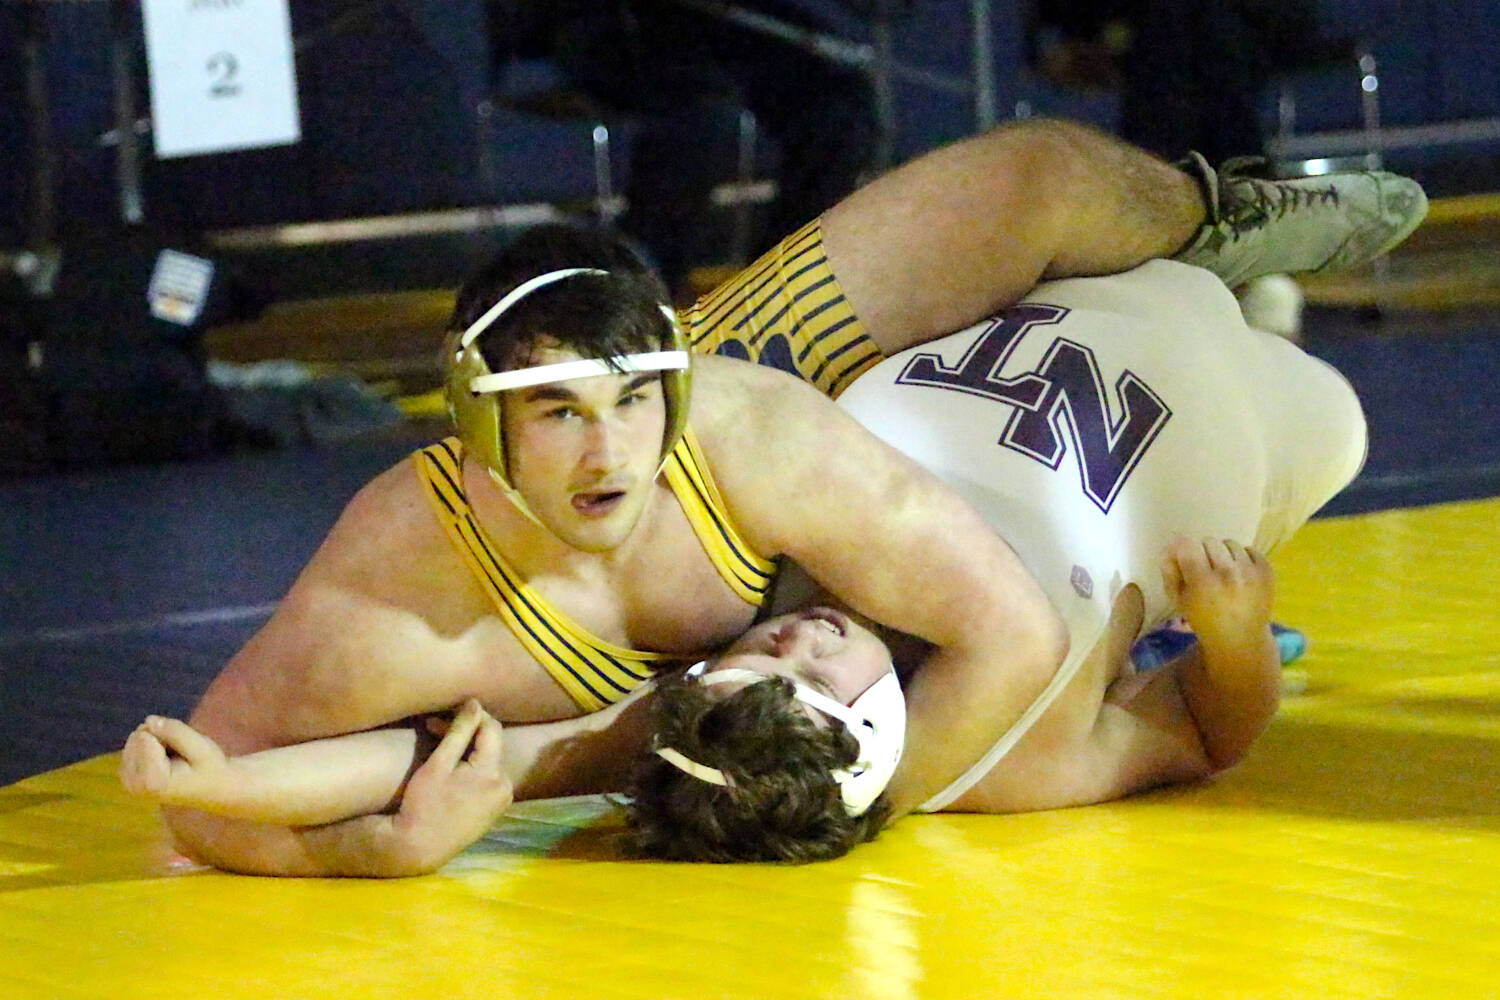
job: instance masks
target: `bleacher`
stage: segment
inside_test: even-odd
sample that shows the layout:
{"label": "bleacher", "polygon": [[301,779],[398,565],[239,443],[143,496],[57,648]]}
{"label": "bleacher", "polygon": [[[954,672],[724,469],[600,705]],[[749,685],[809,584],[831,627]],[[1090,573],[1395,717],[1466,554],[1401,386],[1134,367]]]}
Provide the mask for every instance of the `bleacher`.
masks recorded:
{"label": "bleacher", "polygon": [[[61,248],[65,275],[71,246],[117,238],[183,243],[218,261],[236,291],[204,336],[209,357],[242,363],[284,357],[353,373],[400,397],[418,397],[436,384],[434,346],[456,283],[518,225],[566,213],[610,216],[630,169],[632,124],[628,117],[558,111],[535,96],[557,84],[544,63],[495,60],[483,0],[292,0],[303,139],[294,145],[166,160],[151,156],[140,25],[105,3],[18,3],[0,0],[0,125],[13,135],[0,190],[0,260],[18,273],[24,252],[49,239]],[[1380,270],[1307,282],[1310,341],[1441,328],[1433,316],[1463,311],[1467,329],[1500,329],[1494,293],[1500,220],[1500,63],[1500,8],[1480,0],[1322,0],[1319,30],[1357,43],[1347,58],[1290,72],[1262,97],[1262,110],[1276,159],[1304,167],[1316,148],[1416,175],[1436,197],[1431,222]],[[888,88],[888,148],[897,162],[1013,115],[1063,115],[1114,128],[1118,94],[1057,86],[1027,64],[1024,6],[1008,0],[942,0],[892,5],[888,33],[834,0],[804,0],[834,11],[842,40]],[[6,277],[5,341],[13,367],[24,354],[35,312],[17,273]],[[40,98],[49,108],[45,135],[28,118]],[[38,54],[46,71],[40,95],[29,89]],[[69,310],[43,293],[40,312]],[[736,264],[727,239],[723,257],[704,266]],[[49,157],[37,159],[37,138],[48,140]]]}

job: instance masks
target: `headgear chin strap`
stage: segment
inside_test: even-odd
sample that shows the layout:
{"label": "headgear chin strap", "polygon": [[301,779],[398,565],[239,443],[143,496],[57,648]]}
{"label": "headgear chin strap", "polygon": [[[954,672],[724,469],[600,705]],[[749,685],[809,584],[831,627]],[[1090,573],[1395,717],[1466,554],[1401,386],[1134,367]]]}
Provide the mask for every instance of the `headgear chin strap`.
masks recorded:
{"label": "headgear chin strap", "polygon": [[492,373],[475,341],[523,298],[549,285],[577,275],[608,276],[608,271],[591,268],[567,268],[536,275],[512,289],[463,331],[449,336],[443,360],[448,370],[445,390],[449,414],[465,446],[484,466],[512,503],[533,522],[540,524],[509,479],[498,392],[534,385],[600,375],[661,371],[666,417],[661,460],[663,464],[686,429],[690,383],[690,359],[686,339],[674,310],[663,304],[658,305],[670,328],[670,341],[666,350],[639,353],[608,359],[586,359]]}
{"label": "headgear chin strap", "polygon": [[[803,703],[843,723],[859,744],[859,758],[847,769],[832,770],[831,775],[839,786],[845,810],[849,816],[863,815],[888,785],[903,753],[906,717],[905,700],[893,669],[873,684],[847,706],[805,685],[794,682],[794,696]],[[655,754],[698,780],[726,787],[733,787],[732,775],[692,760],[674,748],[664,747],[656,749]],[[687,675],[698,677],[703,685],[739,681],[753,683],[769,680],[772,676],[744,669],[731,668],[705,673],[707,664],[705,660],[688,669]]]}

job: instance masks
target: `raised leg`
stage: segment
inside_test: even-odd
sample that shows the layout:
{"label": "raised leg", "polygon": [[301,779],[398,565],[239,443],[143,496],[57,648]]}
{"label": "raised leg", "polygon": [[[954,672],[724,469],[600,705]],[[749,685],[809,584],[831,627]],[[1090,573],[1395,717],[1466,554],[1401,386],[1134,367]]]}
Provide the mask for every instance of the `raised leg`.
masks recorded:
{"label": "raised leg", "polygon": [[827,258],[848,300],[879,347],[888,355],[961,327],[1011,304],[1043,278],[1119,272],[1150,258],[1169,256],[1189,242],[1203,221],[1206,209],[1196,180],[1166,162],[1103,133],[1072,122],[1036,119],[1009,124],[929,153],[885,175],[848,197],[822,217]]}

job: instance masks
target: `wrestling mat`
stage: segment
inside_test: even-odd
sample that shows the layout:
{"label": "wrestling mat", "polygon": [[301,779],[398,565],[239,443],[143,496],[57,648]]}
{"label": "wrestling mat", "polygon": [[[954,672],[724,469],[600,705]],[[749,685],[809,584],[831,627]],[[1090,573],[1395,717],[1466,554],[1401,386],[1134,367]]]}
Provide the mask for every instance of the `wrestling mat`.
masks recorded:
{"label": "wrestling mat", "polygon": [[403,881],[281,880],[223,875],[175,861],[152,811],[120,793],[107,755],[0,788],[0,995],[10,998],[729,998],[1133,997],[1466,998],[1500,996],[1500,636],[1497,632],[1500,499],[1315,521],[1275,558],[1282,575],[1277,617],[1308,630],[1307,693],[1292,698],[1250,759],[1215,782],[1088,808],[1012,817],[912,818],[840,861],[800,867],[656,864],[621,860],[612,843],[617,818],[607,802],[589,799],[528,804],[437,875]]}

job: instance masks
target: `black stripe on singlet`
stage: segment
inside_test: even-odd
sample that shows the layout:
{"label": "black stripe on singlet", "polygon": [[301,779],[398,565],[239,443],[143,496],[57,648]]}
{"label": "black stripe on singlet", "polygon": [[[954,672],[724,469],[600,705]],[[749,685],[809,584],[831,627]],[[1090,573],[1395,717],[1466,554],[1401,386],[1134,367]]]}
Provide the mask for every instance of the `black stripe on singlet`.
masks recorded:
{"label": "black stripe on singlet", "polygon": [[[826,328],[808,343],[798,357],[798,363],[804,361],[816,345],[855,322],[858,319],[851,314]],[[857,338],[846,343],[829,354],[824,359],[824,364],[850,348],[869,338]]]}
{"label": "black stripe on singlet", "polygon": [[[800,364],[815,349],[816,345],[832,334],[852,322],[855,318],[851,315],[821,331],[807,342],[798,356],[797,360]],[[844,302],[842,296],[830,299],[803,316],[804,324],[823,312]]]}
{"label": "black stripe on singlet", "polygon": [[[455,495],[460,496],[466,496],[460,484],[455,481],[448,471],[447,467],[432,456],[424,452],[423,456],[429,468],[437,473],[444,480]],[[457,510],[447,498],[442,490],[430,490],[436,497],[440,501],[450,514],[457,515]],[[435,446],[443,449],[454,463],[455,467],[460,467],[458,456],[443,442],[438,442]]]}
{"label": "black stripe on singlet", "polygon": [[[883,357],[879,350],[866,340],[855,339],[847,342],[826,355],[811,376],[810,381],[816,383],[822,376],[827,367],[836,359],[853,348],[864,346],[872,349],[867,356]],[[831,333],[853,321],[853,316],[831,328],[828,332]]]}
{"label": "black stripe on singlet", "polygon": [[[805,298],[834,280],[830,274],[792,296],[790,300],[771,316],[760,322],[760,331],[748,342],[753,344],[767,333],[780,321],[783,316]],[[778,301],[779,297],[769,298],[735,324],[734,328],[737,332],[747,323],[756,318],[761,310]],[[785,334],[794,337],[802,327],[807,317],[800,317]],[[806,271],[818,266],[821,260],[810,264],[792,276],[794,279]],[[842,300],[842,295],[830,301],[830,304]],[[814,315],[827,305],[809,314]]]}
{"label": "black stripe on singlet", "polygon": [[[768,282],[775,276],[775,272],[784,264],[790,265],[808,253],[821,247],[821,240],[815,237],[815,231],[810,231],[802,237],[800,242],[787,248],[788,252],[784,257],[766,254],[751,265],[756,269],[741,285],[738,294],[720,296],[721,301],[717,305],[723,306],[724,301],[742,301],[763,290]],[[710,313],[709,322],[716,323],[723,318],[714,319]],[[817,260],[824,259],[820,253]]]}
{"label": "black stripe on singlet", "polygon": [[[724,295],[705,316],[703,326],[705,330],[713,329],[724,320],[724,312],[756,298],[776,277],[776,271],[783,262],[781,258],[773,257],[763,261],[758,271],[733,294]],[[810,244],[786,255],[785,262],[789,264],[821,246],[821,240],[815,240]],[[794,272],[793,277],[802,274],[809,268],[824,260],[824,256],[820,254],[817,259]],[[812,238],[814,234],[810,231],[804,239]]]}
{"label": "black stripe on singlet", "polygon": [[871,351],[843,369],[835,376],[830,385],[828,395],[837,396],[847,378],[873,363],[884,360],[884,355],[872,344]]}
{"label": "black stripe on singlet", "polygon": [[[465,514],[464,521],[485,558],[487,576],[494,587],[503,593],[496,580],[496,573],[507,584],[514,599],[529,611],[545,626],[547,633],[556,638],[556,643],[587,663],[588,657],[579,653],[577,646],[552,623],[549,616],[538,611],[537,607],[525,598],[520,586],[498,562],[478,534],[477,524],[471,515]],[[598,700],[607,704],[613,703],[601,693],[570,664],[554,651],[552,643],[518,615],[516,621],[552,658],[567,673]],[[623,694],[631,690],[594,671],[595,675]]]}
{"label": "black stripe on singlet", "polygon": [[[763,595],[768,592],[774,577],[750,561],[726,526],[719,510],[712,501],[699,481],[704,475],[695,457],[693,470],[689,470],[686,463],[682,463],[685,477],[704,510],[708,512],[714,526],[725,545],[740,565],[744,567],[748,575],[741,574],[740,578],[745,587],[755,593]],[[759,585],[754,580],[764,580]]]}
{"label": "black stripe on singlet", "polygon": [[[521,587],[503,567],[485,542],[471,513],[466,511],[461,517],[469,530],[474,546],[483,556],[483,568],[490,583],[504,600],[507,592],[497,581],[497,576],[508,585],[510,595],[546,627],[547,631],[556,638],[556,642],[588,665],[590,657],[579,652],[577,645],[553,623],[552,616],[539,610],[535,604],[527,600]],[[550,642],[517,614],[516,622],[525,631],[571,676],[594,697],[606,703],[611,703],[571,665],[554,652]],[[642,675],[622,661],[594,647],[593,652],[607,660],[627,675],[643,681],[651,676],[650,671]],[[458,497],[467,495],[449,473],[447,467],[429,457],[429,465],[436,470]],[[590,665],[591,673],[623,694],[632,690],[622,686]],[[446,441],[436,443],[458,468],[459,457]],[[436,491],[438,498],[450,512],[457,512],[441,491]]]}

